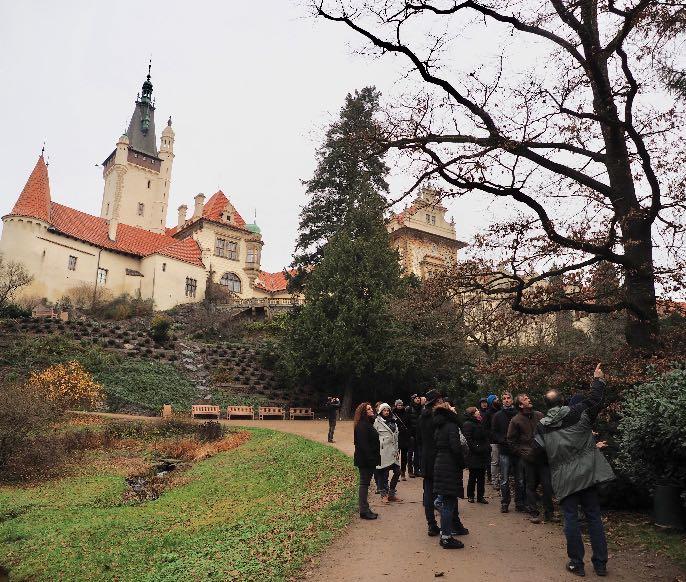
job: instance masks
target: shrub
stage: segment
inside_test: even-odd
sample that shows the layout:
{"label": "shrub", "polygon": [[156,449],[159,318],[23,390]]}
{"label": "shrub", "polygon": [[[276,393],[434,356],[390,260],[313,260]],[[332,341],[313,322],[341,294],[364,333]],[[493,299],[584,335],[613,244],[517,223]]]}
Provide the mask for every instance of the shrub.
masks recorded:
{"label": "shrub", "polygon": [[8,304],[0,308],[0,318],[13,319],[27,318],[31,316],[31,311],[23,308],[16,304]]}
{"label": "shrub", "polygon": [[19,383],[11,383],[3,387],[3,404],[0,408],[0,471],[4,471],[13,457],[26,448],[30,438],[36,435],[53,421],[60,411],[56,407],[54,403],[46,399],[27,385]]}
{"label": "shrub", "polygon": [[652,381],[635,387],[624,394],[623,417],[619,424],[620,436],[619,441],[620,445],[619,468],[635,482],[651,487],[657,484],[675,484],[686,488],[686,370],[673,370],[658,377]]}
{"label": "shrub", "polygon": [[169,317],[159,314],[153,317],[150,328],[150,336],[158,343],[166,343],[169,339],[169,334],[172,323],[172,321]]}
{"label": "shrub", "polygon": [[216,421],[207,421],[200,424],[197,429],[198,438],[202,441],[212,441],[220,439],[224,436],[224,430],[221,424]]}
{"label": "shrub", "polygon": [[32,373],[27,384],[36,394],[44,395],[46,399],[60,409],[77,408],[83,409],[93,407],[103,400],[102,386],[94,381],[91,375],[79,362],[73,361],[62,364],[56,364],[38,373]]}

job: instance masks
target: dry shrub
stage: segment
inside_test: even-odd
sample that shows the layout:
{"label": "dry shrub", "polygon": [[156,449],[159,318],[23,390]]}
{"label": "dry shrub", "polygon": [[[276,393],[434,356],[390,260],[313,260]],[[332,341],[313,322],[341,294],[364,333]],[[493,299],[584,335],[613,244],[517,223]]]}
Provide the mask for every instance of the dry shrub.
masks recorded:
{"label": "dry shrub", "polygon": [[90,373],[78,362],[74,361],[61,364],[53,365],[38,373],[33,372],[28,381],[28,386],[38,394],[42,394],[51,402],[61,409],[78,408],[82,409],[97,406],[104,398],[102,386],[94,381]]}
{"label": "dry shrub", "polygon": [[158,455],[164,457],[178,459],[189,462],[194,461],[199,461],[210,457],[216,454],[230,450],[239,446],[249,439],[249,433],[245,432],[240,432],[236,433],[232,433],[227,437],[220,440],[207,442],[202,442],[194,438],[188,438],[160,441],[154,445],[154,452]]}

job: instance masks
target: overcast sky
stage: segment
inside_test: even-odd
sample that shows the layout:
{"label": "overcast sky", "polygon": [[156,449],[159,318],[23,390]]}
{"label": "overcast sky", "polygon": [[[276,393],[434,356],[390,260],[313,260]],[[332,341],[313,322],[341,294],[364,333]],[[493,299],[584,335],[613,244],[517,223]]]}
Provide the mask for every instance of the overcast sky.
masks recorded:
{"label": "overcast sky", "polygon": [[[344,27],[309,17],[305,1],[271,0],[256,2],[108,2],[46,1],[14,2],[0,1],[0,118],[4,139],[0,141],[0,216],[9,212],[33,167],[45,139],[53,200],[93,214],[99,214],[103,185],[100,163],[112,152],[118,136],[126,129],[151,56],[158,138],[170,114],[177,137],[167,224],[176,223],[176,208],[183,202],[192,207],[193,196],[201,191],[208,196],[221,187],[247,221],[256,215],[264,240],[263,269],[277,271],[290,263],[300,210],[306,198],[300,181],[311,176],[315,163],[314,155],[328,125],[336,118],[347,92],[374,83],[385,95],[392,96],[399,71],[390,59],[375,60],[354,54],[361,41]],[[460,239],[468,239],[487,219],[486,203],[463,199],[450,204]],[[394,195],[399,193],[407,177],[397,174],[391,181]]]}

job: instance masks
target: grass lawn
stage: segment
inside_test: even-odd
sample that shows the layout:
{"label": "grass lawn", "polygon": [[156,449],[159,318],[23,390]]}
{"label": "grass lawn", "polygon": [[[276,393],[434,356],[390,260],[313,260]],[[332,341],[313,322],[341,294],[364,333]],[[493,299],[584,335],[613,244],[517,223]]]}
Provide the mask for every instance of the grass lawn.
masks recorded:
{"label": "grass lawn", "polygon": [[82,474],[28,488],[0,486],[0,565],[10,570],[10,580],[139,580],[143,581],[214,580],[288,580],[338,532],[349,521],[354,504],[355,471],[349,458],[334,449],[295,436],[256,428],[246,444],[198,463],[186,471],[183,483],[163,493],[158,500],[130,506],[121,500],[126,485],[120,471],[101,463],[83,467]]}
{"label": "grass lawn", "polygon": [[660,528],[652,524],[648,516],[641,514],[618,512],[610,512],[608,516],[608,529],[609,539],[611,543],[621,547],[643,547],[669,559],[682,568],[686,569],[686,533]]}

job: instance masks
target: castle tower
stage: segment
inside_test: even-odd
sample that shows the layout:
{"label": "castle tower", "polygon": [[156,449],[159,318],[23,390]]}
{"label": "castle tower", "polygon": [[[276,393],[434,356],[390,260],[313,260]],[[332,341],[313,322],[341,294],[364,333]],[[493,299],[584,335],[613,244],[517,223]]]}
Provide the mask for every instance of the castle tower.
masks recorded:
{"label": "castle tower", "polygon": [[173,151],[174,133],[171,127],[171,117],[163,133],[158,152],[155,132],[155,106],[152,96],[153,87],[149,67],[148,75],[136,100],[133,114],[127,131],[118,141],[115,149],[103,164],[104,189],[100,216],[110,221],[110,238],[116,235],[116,225],[120,223],[136,226],[158,233],[164,233],[171,179],[171,170],[174,156]]}

